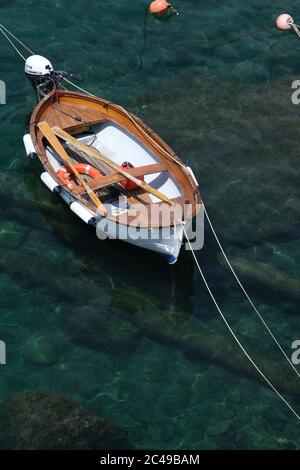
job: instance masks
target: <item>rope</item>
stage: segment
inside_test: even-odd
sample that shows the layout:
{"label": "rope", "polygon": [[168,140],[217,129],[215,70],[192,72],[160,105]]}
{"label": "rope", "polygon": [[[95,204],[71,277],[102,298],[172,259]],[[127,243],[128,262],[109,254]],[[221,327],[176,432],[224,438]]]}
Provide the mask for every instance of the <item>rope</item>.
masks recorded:
{"label": "rope", "polygon": [[266,329],[282,353],[288,362],[299,378],[300,378],[300,375],[296,368],[291,361],[278,341],[268,325],[254,304],[243,285],[237,275],[226,254],[218,237],[208,214],[205,206],[202,201],[204,212],[205,214],[213,234],[215,238],[223,256],[226,262],[237,282],[253,309]]}
{"label": "rope", "polygon": [[63,80],[70,84],[82,92],[90,96],[96,97],[94,96],[97,96],[87,91],[80,87],[76,84],[70,80],[64,77]]}
{"label": "rope", "polygon": [[5,37],[12,46],[14,49],[22,59],[26,62],[26,59],[20,51],[11,40],[4,30],[0,24],[0,31]]}
{"label": "rope", "polygon": [[30,49],[21,41],[10,31],[5,27],[1,24],[0,23],[0,27],[16,41],[30,53],[33,55],[34,55],[34,52]]}
{"label": "rope", "polygon": [[149,7],[147,6],[145,11],[143,29],[143,46],[139,57],[140,61],[140,69],[143,69],[143,57],[147,47],[148,37],[148,31],[147,26],[149,14]]}
{"label": "rope", "polygon": [[300,35],[299,26],[297,25],[292,21],[290,23],[292,28],[293,28],[298,37],[300,38]]}
{"label": "rope", "polygon": [[232,329],[225,317],[214,296],[209,286],[197,259],[195,253],[193,249],[182,221],[180,221],[182,226],[183,231],[194,259],[200,274],[206,287],[211,298],[214,304],[226,326],[236,342],[244,354],[254,367],[263,379],[276,394],[281,400],[290,410],[300,422],[300,417],[294,409],[289,403],[270,381],[256,364],[252,358],[243,346]]}

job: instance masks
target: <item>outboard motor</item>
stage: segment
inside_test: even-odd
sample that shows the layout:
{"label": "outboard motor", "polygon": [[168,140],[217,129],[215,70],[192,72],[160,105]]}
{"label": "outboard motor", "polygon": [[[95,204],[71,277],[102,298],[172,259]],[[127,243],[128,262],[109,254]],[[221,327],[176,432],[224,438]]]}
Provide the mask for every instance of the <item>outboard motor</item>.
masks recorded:
{"label": "outboard motor", "polygon": [[52,91],[55,86],[54,80],[52,79],[52,75],[54,71],[53,67],[49,60],[39,55],[32,55],[26,60],[25,67],[25,73],[27,77],[30,81],[34,89],[37,93],[39,101],[47,94]]}
{"label": "outboard motor", "polygon": [[25,67],[25,73],[27,77],[30,81],[32,85],[38,96],[38,100],[40,100],[54,89],[61,88],[61,79],[66,78],[81,81],[81,78],[77,76],[72,73],[65,71],[54,71],[54,70],[50,61],[42,56],[38,55],[32,55],[26,60]]}

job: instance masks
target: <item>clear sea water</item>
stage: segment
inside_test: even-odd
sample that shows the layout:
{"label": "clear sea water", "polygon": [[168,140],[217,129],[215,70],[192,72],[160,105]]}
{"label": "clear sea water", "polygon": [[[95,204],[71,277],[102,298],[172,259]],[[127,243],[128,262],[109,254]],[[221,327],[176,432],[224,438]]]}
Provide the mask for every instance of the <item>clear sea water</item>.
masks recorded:
{"label": "clear sea water", "polygon": [[[91,229],[78,221],[61,201],[41,185],[39,162],[27,165],[21,138],[27,131],[26,122],[34,104],[33,93],[23,74],[23,63],[1,36],[0,41],[0,79],[7,83],[7,104],[0,107],[1,124],[0,171],[0,338],[7,343],[7,364],[0,367],[0,398],[3,402],[18,393],[37,390],[50,390],[72,397],[92,412],[124,426],[134,447],[144,449],[300,449],[299,424],[296,419],[272,391],[260,383],[255,373],[249,376],[247,359],[238,357],[232,339],[210,300],[189,253],[183,251],[177,266],[170,267],[153,254],[138,250],[116,241],[99,242]],[[159,23],[149,18],[148,44],[141,69],[139,63],[143,32],[145,0],[77,1],[2,0],[0,4],[1,21],[35,51],[49,57],[58,69],[70,69],[84,78],[84,88],[127,107],[154,128],[194,170],[199,182],[202,196],[224,246],[233,259],[242,258],[244,267],[260,261],[281,271],[282,292],[272,285],[273,276],[267,272],[259,282],[246,276],[243,280],[255,303],[291,357],[291,343],[300,338],[299,294],[290,284],[300,279],[300,242],[299,235],[300,193],[299,108],[291,103],[291,83],[300,75],[300,43],[294,34],[277,32],[273,25],[277,14],[287,11],[300,21],[300,1],[178,0],[175,5],[183,14],[167,23]],[[282,389],[286,398],[300,411],[299,388],[297,381],[228,273],[221,268],[216,244],[207,229],[205,247],[197,256],[215,295],[243,344],[256,354],[259,366],[270,360],[264,371]]]}

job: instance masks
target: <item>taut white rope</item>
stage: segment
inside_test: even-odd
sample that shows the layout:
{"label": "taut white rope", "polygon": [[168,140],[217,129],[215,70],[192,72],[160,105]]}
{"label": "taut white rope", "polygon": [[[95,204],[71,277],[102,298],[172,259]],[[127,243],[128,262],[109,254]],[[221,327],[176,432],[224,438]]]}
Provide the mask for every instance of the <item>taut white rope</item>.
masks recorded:
{"label": "taut white rope", "polygon": [[76,84],[70,80],[64,77],[63,76],[63,80],[70,84],[80,91],[90,96],[95,96],[93,97],[97,96],[87,91],[80,87]]}
{"label": "taut white rope", "polygon": [[299,379],[300,375],[296,368],[291,361],[278,341],[268,325],[254,304],[243,285],[237,275],[226,254],[219,239],[213,226],[204,204],[203,202],[203,206],[205,214],[213,234],[215,238],[223,256],[226,262],[237,282],[250,304],[253,309],[268,332],[290,365],[295,372]]}
{"label": "taut white rope", "polygon": [[300,422],[300,417],[293,407],[290,404],[276,388],[264,374],[261,370],[256,364],[252,358],[243,346],[232,329],[225,317],[214,296],[209,286],[201,268],[195,254],[185,229],[184,225],[181,220],[182,228],[192,254],[200,274],[212,300],[221,317],[229,331],[240,348],[245,355],[260,375],[269,386],[276,394],[281,400],[290,410]]}
{"label": "taut white rope", "polygon": [[289,21],[288,22],[291,26],[299,38],[300,38],[300,36],[299,25],[295,24],[293,19],[292,19]]}
{"label": "taut white rope", "polygon": [[16,41],[25,49],[30,53],[33,55],[34,55],[34,52],[29,48],[21,41],[10,31],[0,23],[0,28],[6,32],[8,34]]}
{"label": "taut white rope", "polygon": [[14,49],[23,60],[26,61],[26,59],[20,51],[12,41],[1,26],[0,24],[0,31],[12,46]]}

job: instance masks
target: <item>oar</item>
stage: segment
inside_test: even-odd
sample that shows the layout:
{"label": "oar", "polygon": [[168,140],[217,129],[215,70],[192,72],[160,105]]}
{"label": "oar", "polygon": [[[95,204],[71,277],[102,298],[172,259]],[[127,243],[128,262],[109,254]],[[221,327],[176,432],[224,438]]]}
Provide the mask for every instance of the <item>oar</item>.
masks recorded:
{"label": "oar", "polygon": [[122,168],[103,155],[97,150],[82,143],[60,128],[56,126],[52,128],[52,130],[56,136],[71,144],[76,148],[97,159],[100,160],[112,169],[122,175],[127,179],[132,181],[138,186],[147,192],[158,198],[163,201],[173,206],[175,203],[162,193],[146,183],[138,179]]}
{"label": "oar", "polygon": [[47,122],[43,121],[38,124],[38,128],[47,139],[50,144],[57,153],[68,166],[69,166],[81,185],[83,186],[86,192],[90,198],[97,208],[97,211],[102,215],[107,215],[107,212],[104,206],[95,193],[89,186],[84,179],[79,173],[73,163],[71,159],[59,141],[51,128]]}

